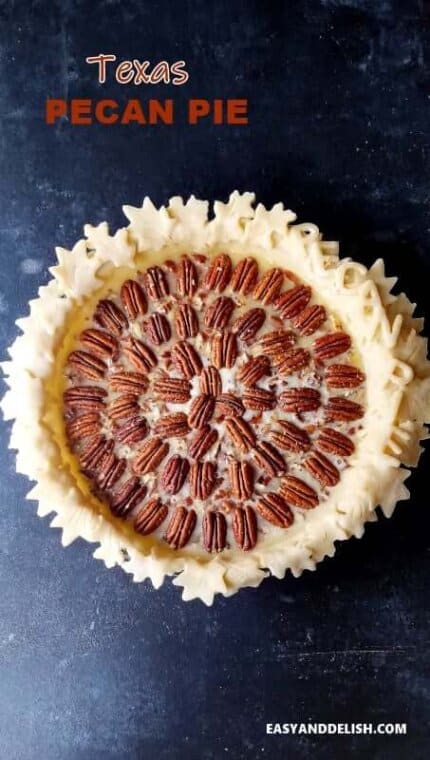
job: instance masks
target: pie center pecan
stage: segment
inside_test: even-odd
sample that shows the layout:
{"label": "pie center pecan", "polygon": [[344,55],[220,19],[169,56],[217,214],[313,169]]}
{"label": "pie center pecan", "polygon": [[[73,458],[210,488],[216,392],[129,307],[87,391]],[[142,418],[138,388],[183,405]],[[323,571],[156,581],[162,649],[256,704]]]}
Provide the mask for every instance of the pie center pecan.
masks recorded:
{"label": "pie center pecan", "polygon": [[210,554],[233,547],[245,551],[252,550],[262,535],[291,528],[298,512],[322,508],[331,488],[335,487],[355,450],[354,440],[364,413],[365,374],[352,360],[352,339],[316,299],[311,288],[277,266],[262,273],[252,255],[233,262],[227,252],[214,256],[187,254],[140,272],[98,301],[65,365],[64,421],[67,440],[95,494],[107,505],[116,518],[130,522],[138,535],[153,535],[177,551],[192,542]]}

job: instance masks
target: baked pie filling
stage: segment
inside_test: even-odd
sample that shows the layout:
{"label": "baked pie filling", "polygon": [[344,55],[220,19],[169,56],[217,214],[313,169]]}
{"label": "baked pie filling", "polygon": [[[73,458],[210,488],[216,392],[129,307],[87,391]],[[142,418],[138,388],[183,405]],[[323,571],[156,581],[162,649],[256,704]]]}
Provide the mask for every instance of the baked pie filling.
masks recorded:
{"label": "baked pie filling", "polygon": [[107,504],[114,515],[131,523],[137,533],[157,536],[175,550],[197,542],[208,552],[221,552],[233,545],[244,551],[254,549],[261,534],[289,529],[297,512],[322,506],[327,493],[338,483],[355,447],[354,441],[364,413],[365,375],[354,360],[352,341],[338,320],[315,298],[311,288],[292,273],[275,266],[261,273],[254,257],[242,257],[235,266],[225,252],[212,259],[200,254],[187,254],[142,271],[98,302],[66,363],[67,386],[63,397],[67,440],[94,492]]}

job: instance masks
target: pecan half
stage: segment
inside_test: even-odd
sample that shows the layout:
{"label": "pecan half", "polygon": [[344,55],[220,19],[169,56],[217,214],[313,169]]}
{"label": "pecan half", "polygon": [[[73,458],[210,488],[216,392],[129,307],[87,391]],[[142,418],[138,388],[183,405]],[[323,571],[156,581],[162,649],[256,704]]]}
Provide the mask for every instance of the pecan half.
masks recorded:
{"label": "pecan half", "polygon": [[79,454],[79,458],[82,470],[89,472],[95,469],[104,457],[112,452],[114,445],[113,440],[106,440],[102,435],[94,435],[82,448]]}
{"label": "pecan half", "polygon": [[123,353],[126,358],[135,369],[141,372],[148,372],[157,365],[157,358],[152,350],[141,341],[133,337],[129,337],[128,340],[123,342]]}
{"label": "pecan half", "polygon": [[106,445],[103,451],[94,463],[90,462],[84,465],[80,458],[80,466],[81,472],[95,484],[98,486],[96,490],[101,491],[100,482],[102,482],[102,477],[106,467],[109,467],[109,463],[116,460],[113,449],[114,445],[113,440],[106,442],[110,445]]}
{"label": "pecan half", "polygon": [[154,427],[154,431],[160,438],[179,437],[186,437],[190,431],[186,414],[182,412],[177,412],[166,415],[157,420]]}
{"label": "pecan half", "polygon": [[232,525],[233,532],[235,540],[240,549],[247,551],[253,549],[257,541],[257,522],[254,510],[249,506],[244,507],[239,507],[235,509]]}
{"label": "pecan half", "polygon": [[221,394],[216,398],[215,407],[215,412],[217,417],[239,417],[243,415],[245,410],[243,403],[239,398],[232,393],[224,393],[226,394]]}
{"label": "pecan half", "polygon": [[316,451],[309,456],[304,462],[304,467],[316,480],[324,486],[332,487],[337,484],[340,478],[339,470],[334,466],[328,458],[318,451]]}
{"label": "pecan half", "polygon": [[126,394],[118,397],[109,403],[107,412],[110,418],[115,421],[123,420],[137,416],[141,412],[135,395],[131,394]]}
{"label": "pecan half", "polygon": [[302,480],[292,475],[287,475],[282,478],[280,486],[280,492],[289,504],[304,509],[309,509],[318,505],[319,501],[319,497],[315,490]]}
{"label": "pecan half", "polygon": [[265,375],[270,374],[270,361],[268,357],[263,355],[253,357],[246,362],[237,370],[236,375],[237,380],[247,386],[253,386]]}
{"label": "pecan half", "polygon": [[166,277],[161,267],[157,266],[147,269],[143,277],[143,283],[148,297],[153,300],[157,300],[169,294],[169,289]]}
{"label": "pecan half", "polygon": [[230,368],[234,365],[237,357],[237,347],[236,336],[232,333],[223,332],[225,333],[215,335],[212,337],[211,348],[211,361],[214,366],[219,369],[223,367]]}
{"label": "pecan half", "polygon": [[235,307],[235,303],[230,297],[224,296],[220,296],[207,306],[204,317],[204,323],[207,328],[220,330],[226,327],[230,319],[232,313]]}
{"label": "pecan half", "polygon": [[326,368],[325,376],[326,382],[329,387],[336,388],[353,388],[357,387],[363,383],[365,379],[365,374],[355,367],[351,365],[341,364],[332,364]]}
{"label": "pecan half", "polygon": [[277,357],[276,364],[278,373],[283,376],[292,374],[301,370],[309,364],[310,354],[306,349],[300,348],[293,348],[286,352],[286,353],[279,357],[279,364]]}
{"label": "pecan half", "polygon": [[167,528],[164,538],[171,548],[178,550],[183,548],[188,542],[194,530],[196,522],[196,513],[193,509],[189,510],[182,506],[178,506],[175,510]]}
{"label": "pecan half", "polygon": [[85,351],[77,350],[70,353],[68,359],[68,369],[74,374],[92,380],[97,380],[102,378],[107,369],[105,362],[96,355],[93,355]]}
{"label": "pecan half", "polygon": [[254,479],[254,472],[252,467],[247,461],[231,461],[228,467],[229,476],[232,492],[235,497],[239,499],[247,499],[251,497],[253,491]]}
{"label": "pecan half", "polygon": [[120,295],[122,302],[130,320],[135,320],[138,315],[144,315],[147,310],[147,301],[143,290],[140,284],[136,280],[128,279],[121,285]]}
{"label": "pecan half", "polygon": [[274,525],[281,528],[287,528],[293,523],[294,519],[293,513],[285,499],[280,494],[273,492],[265,493],[256,503],[256,508],[259,513],[265,520]]}
{"label": "pecan half", "polygon": [[272,409],[276,406],[276,396],[274,392],[267,390],[255,387],[245,389],[242,397],[245,408],[251,410],[264,411]]}
{"label": "pecan half", "polygon": [[339,396],[335,397],[330,397],[325,407],[325,417],[327,421],[351,421],[363,417],[364,413],[363,407],[357,403]]}
{"label": "pecan half", "polygon": [[255,434],[250,424],[241,417],[230,417],[225,419],[225,425],[228,435],[236,446],[243,452],[247,452],[255,445]]}
{"label": "pecan half", "polygon": [[97,480],[97,484],[101,491],[107,491],[113,487],[119,480],[125,471],[127,464],[126,459],[118,459],[112,452],[107,456],[106,456],[98,466],[96,476]]}
{"label": "pecan half", "polygon": [[202,363],[199,355],[193,346],[186,341],[181,341],[173,346],[171,354],[173,363],[185,378],[190,379],[196,375],[199,375],[202,369]]}
{"label": "pecan half", "polygon": [[112,357],[116,354],[118,347],[118,342],[116,338],[110,334],[95,328],[90,328],[85,330],[80,334],[79,339],[86,349],[90,349],[93,355],[97,356],[103,359],[108,359]]}
{"label": "pecan half", "polygon": [[85,438],[94,436],[100,424],[100,417],[98,413],[94,412],[88,412],[73,419],[66,424],[66,434],[68,439],[73,443]]}
{"label": "pecan half", "polygon": [[202,393],[211,395],[215,397],[222,393],[222,383],[219,371],[213,366],[210,365],[204,368],[200,376],[200,389]]}
{"label": "pecan half", "polygon": [[286,464],[283,457],[276,448],[266,441],[262,441],[252,449],[251,454],[252,458],[259,468],[265,471],[270,477],[274,477],[286,471]]}
{"label": "pecan half", "polygon": [[167,462],[164,467],[161,477],[161,482],[162,486],[166,492],[172,495],[177,494],[183,486],[188,474],[190,467],[188,460],[177,455],[173,455]]}
{"label": "pecan half", "polygon": [[111,510],[115,516],[123,518],[127,516],[144,498],[147,490],[145,486],[141,485],[137,477],[132,477],[121,485],[110,494],[109,501],[109,505]]}
{"label": "pecan half", "polygon": [[315,356],[318,360],[323,361],[348,351],[351,347],[351,340],[350,336],[343,332],[337,332],[321,336],[314,343],[313,348]]}
{"label": "pecan half", "polygon": [[228,255],[224,254],[219,254],[211,263],[206,274],[203,285],[206,290],[211,290],[217,292],[222,292],[227,286],[230,280],[232,265],[231,261]]}
{"label": "pecan half", "polygon": [[148,378],[143,374],[138,372],[120,371],[116,371],[110,375],[109,380],[110,387],[114,390],[123,393],[138,396],[144,393],[148,387]]}
{"label": "pecan half", "polygon": [[192,296],[196,293],[198,285],[198,279],[196,267],[189,257],[184,257],[179,263],[177,267],[177,293],[183,297]]}
{"label": "pecan half", "polygon": [[154,532],[163,522],[167,516],[168,512],[168,507],[162,504],[158,496],[147,501],[137,514],[134,523],[134,529],[142,535],[148,535]]}
{"label": "pecan half", "polygon": [[212,428],[208,425],[207,425],[196,430],[196,432],[193,438],[188,445],[188,453],[192,459],[199,460],[211,449],[218,439],[218,433],[216,429]]}
{"label": "pecan half", "polygon": [[185,403],[189,400],[191,387],[189,382],[186,379],[169,377],[159,377],[154,383],[154,391],[159,400],[160,400],[172,403]]}
{"label": "pecan half", "polygon": [[216,469],[214,463],[206,461],[204,462],[193,462],[190,468],[190,473],[189,477],[190,483],[190,489],[191,497],[195,499],[206,500],[210,495],[215,487],[216,477]]}
{"label": "pecan half", "polygon": [[311,296],[311,288],[303,285],[299,285],[281,294],[275,303],[276,308],[280,310],[281,316],[285,319],[291,319],[297,316],[309,303]]}
{"label": "pecan half", "polygon": [[258,345],[264,355],[272,357],[280,356],[286,351],[287,351],[294,345],[295,337],[291,331],[279,330],[275,330],[263,335],[258,342]]}
{"label": "pecan half", "polygon": [[304,336],[309,336],[319,329],[325,321],[327,317],[326,311],[324,307],[320,305],[314,305],[304,308],[292,321],[293,325],[300,334]]}
{"label": "pecan half", "polygon": [[111,332],[115,335],[119,336],[127,325],[127,318],[120,308],[112,301],[108,299],[103,299],[98,302],[98,304],[94,314],[94,321],[100,326]]}
{"label": "pecan half", "polygon": [[203,515],[202,526],[202,536],[204,548],[210,553],[222,551],[226,545],[226,540],[227,528],[225,516],[221,512],[215,511],[208,511]]}
{"label": "pecan half", "polygon": [[258,264],[252,257],[247,257],[240,260],[234,270],[230,284],[233,290],[243,295],[249,294],[255,286],[258,276]]}
{"label": "pecan half", "polygon": [[195,337],[199,330],[199,326],[197,314],[191,305],[183,303],[179,307],[175,316],[175,328],[178,335],[181,339]]}
{"label": "pecan half", "polygon": [[169,322],[167,318],[164,314],[154,313],[150,317],[145,326],[146,333],[149,339],[154,345],[158,346],[170,339],[171,335],[171,330]]}
{"label": "pecan half", "polygon": [[115,429],[115,436],[118,442],[127,445],[139,442],[146,437],[148,430],[147,424],[145,419],[140,417],[136,418],[132,418],[127,420]]}
{"label": "pecan half", "polygon": [[188,423],[191,428],[199,428],[204,426],[211,420],[215,406],[215,400],[213,396],[204,394],[201,394],[193,399],[188,415]]}
{"label": "pecan half", "polygon": [[133,471],[138,474],[146,474],[156,469],[168,452],[169,448],[169,444],[156,437],[154,437],[147,440],[140,449],[133,461]]}
{"label": "pecan half", "polygon": [[82,413],[94,411],[100,411],[104,408],[107,391],[103,388],[95,386],[74,386],[64,392],[63,398],[66,414],[80,412]]}
{"label": "pecan half", "polygon": [[279,399],[279,406],[283,411],[298,414],[317,410],[321,403],[320,392],[312,388],[303,387],[305,388],[291,388],[281,393]]}
{"label": "pecan half", "polygon": [[278,420],[278,423],[282,426],[282,431],[272,431],[270,435],[271,441],[278,447],[283,450],[288,450],[296,452],[301,452],[308,451],[311,446],[311,441],[307,432],[303,429],[298,427],[292,423],[285,420]]}
{"label": "pecan half", "polygon": [[254,289],[252,297],[266,305],[272,303],[278,294],[282,286],[284,278],[283,272],[278,268],[272,268],[265,273]]}
{"label": "pecan half", "polygon": [[348,437],[333,429],[326,427],[321,430],[319,436],[315,443],[316,447],[324,452],[334,454],[339,456],[348,457],[354,452],[355,448],[354,444]]}
{"label": "pecan half", "polygon": [[262,326],[266,318],[266,313],[264,309],[258,308],[257,307],[251,309],[234,321],[232,328],[238,337],[240,339],[246,343],[251,341]]}

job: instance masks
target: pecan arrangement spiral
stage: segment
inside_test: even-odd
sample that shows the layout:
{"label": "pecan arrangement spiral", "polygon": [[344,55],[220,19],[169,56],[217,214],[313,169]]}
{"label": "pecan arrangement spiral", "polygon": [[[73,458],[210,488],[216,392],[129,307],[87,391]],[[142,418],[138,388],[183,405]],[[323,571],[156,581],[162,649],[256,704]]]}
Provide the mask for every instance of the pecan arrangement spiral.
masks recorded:
{"label": "pecan arrangement spiral", "polygon": [[64,394],[64,419],[68,443],[96,495],[108,505],[115,517],[131,522],[137,534],[157,536],[176,551],[196,541],[209,553],[222,551],[234,545],[245,552],[254,548],[260,535],[291,528],[298,512],[322,506],[328,490],[337,484],[355,447],[354,440],[364,413],[364,374],[353,360],[353,347],[349,335],[323,305],[315,302],[311,288],[277,266],[261,274],[253,257],[241,258],[235,266],[226,253],[209,258],[193,253],[151,268],[124,282],[119,291],[102,298],[66,361],[67,387]]}

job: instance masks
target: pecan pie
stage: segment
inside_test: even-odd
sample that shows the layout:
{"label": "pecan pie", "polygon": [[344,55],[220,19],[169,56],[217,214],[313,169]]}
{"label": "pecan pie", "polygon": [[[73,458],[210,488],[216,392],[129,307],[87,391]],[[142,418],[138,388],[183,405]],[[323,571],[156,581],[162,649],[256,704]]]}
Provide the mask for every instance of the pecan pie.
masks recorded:
{"label": "pecan pie", "polygon": [[429,366],[411,307],[405,298],[392,296],[380,262],[370,269],[338,258],[335,243],[324,243],[314,225],[293,225],[294,215],[280,206],[254,213],[249,195],[233,194],[228,204],[215,204],[215,219],[207,221],[197,200],[172,199],[167,213],[146,201],[141,209],[125,208],[131,226],[110,238],[106,225],[86,228],[87,242],[81,241],[72,252],[60,250],[53,282],[41,291],[39,308],[20,324],[25,332],[11,350],[10,391],[2,403],[7,415],[17,418],[12,445],[18,444],[18,467],[39,482],[32,493],[43,513],[56,509],[66,543],[79,535],[101,544],[95,553],[109,565],[120,564],[138,580],[149,576],[159,586],[165,574],[180,573],[174,582],[184,587],[184,598],[200,597],[209,604],[217,592],[229,595],[242,586],[259,584],[268,571],[281,578],[288,567],[297,575],[334,551],[334,541],[360,534],[379,504],[388,515],[406,492],[403,482],[408,472],[398,464],[414,464],[428,411]]}
{"label": "pecan pie", "polygon": [[[366,375],[346,328],[340,329],[338,318],[319,302],[317,291],[281,266],[264,268],[253,255],[236,261],[226,251],[215,257],[186,251],[138,271],[98,301],[83,330],[78,334],[65,363],[64,415],[67,444],[89,481],[92,492],[114,512],[137,530],[176,550],[197,546],[209,554],[236,550],[250,552],[276,529],[289,530],[298,516],[322,504],[348,468],[359,438],[366,409]],[[104,402],[96,413],[75,405],[72,392],[99,391]],[[107,457],[113,458],[107,479],[102,464]],[[220,349],[213,349],[234,340],[235,351]],[[123,488],[133,484],[132,496],[122,497]]]}

